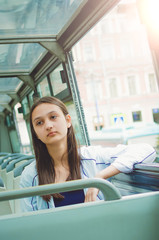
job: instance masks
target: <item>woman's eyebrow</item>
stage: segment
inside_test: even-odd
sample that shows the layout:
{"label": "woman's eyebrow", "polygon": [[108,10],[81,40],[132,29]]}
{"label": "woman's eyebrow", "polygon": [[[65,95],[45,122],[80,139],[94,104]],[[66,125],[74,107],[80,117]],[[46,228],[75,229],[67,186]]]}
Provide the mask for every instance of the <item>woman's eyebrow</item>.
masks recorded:
{"label": "woman's eyebrow", "polygon": [[[39,116],[37,117],[32,121],[34,122],[39,119],[45,117],[43,116]],[[46,114],[47,115],[48,115],[52,113],[56,113],[56,111],[51,111]]]}

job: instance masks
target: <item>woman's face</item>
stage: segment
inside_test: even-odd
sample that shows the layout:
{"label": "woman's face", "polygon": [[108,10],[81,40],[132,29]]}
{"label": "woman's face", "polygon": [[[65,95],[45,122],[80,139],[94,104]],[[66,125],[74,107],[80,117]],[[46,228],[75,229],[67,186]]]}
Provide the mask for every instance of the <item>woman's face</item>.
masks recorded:
{"label": "woman's face", "polygon": [[62,111],[59,107],[53,104],[47,103],[42,103],[35,108],[32,113],[32,122],[34,130],[37,136],[41,141],[47,145],[50,145],[65,142],[66,144],[67,138],[67,133],[68,129],[71,125],[71,118],[69,114],[65,116]]}

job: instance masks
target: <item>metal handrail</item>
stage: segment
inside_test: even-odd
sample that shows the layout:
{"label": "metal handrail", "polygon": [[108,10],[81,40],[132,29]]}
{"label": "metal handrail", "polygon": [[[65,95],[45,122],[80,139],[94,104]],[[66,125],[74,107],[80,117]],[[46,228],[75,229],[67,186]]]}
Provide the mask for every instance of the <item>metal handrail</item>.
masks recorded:
{"label": "metal handrail", "polygon": [[39,196],[56,193],[72,191],[81,189],[93,187],[94,188],[98,188],[103,194],[105,202],[106,201],[121,199],[121,195],[119,191],[113,184],[106,180],[95,178],[91,178],[93,179],[84,179],[69,181],[62,183],[44,185],[32,187],[9,191],[1,192],[0,195],[0,201],[10,200],[28,197],[35,196]]}

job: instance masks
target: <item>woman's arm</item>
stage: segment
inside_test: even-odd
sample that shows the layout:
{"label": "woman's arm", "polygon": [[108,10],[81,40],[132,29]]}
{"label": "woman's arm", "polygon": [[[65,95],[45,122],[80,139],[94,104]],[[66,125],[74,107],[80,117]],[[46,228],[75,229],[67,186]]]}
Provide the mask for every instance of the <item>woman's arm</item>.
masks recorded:
{"label": "woman's arm", "polygon": [[[97,155],[100,162],[101,158],[104,163],[107,156],[107,161],[111,163],[111,165],[103,170],[97,173],[98,174],[94,177],[97,178],[107,179],[121,172],[128,173],[132,171],[133,169],[134,164],[147,163],[151,163],[155,160],[156,156],[156,152],[152,146],[148,144],[140,143],[141,144],[121,145],[116,146],[118,147],[112,148],[107,149],[109,148],[102,149],[101,147],[101,151],[98,151]],[[94,188],[90,188],[87,192],[85,198],[85,202],[94,201],[95,201],[98,194],[99,190]]]}
{"label": "woman's arm", "polygon": [[[110,166],[99,172],[98,173],[95,177],[96,178],[107,179],[121,172],[118,169],[112,165],[110,165]],[[89,188],[86,194],[85,198],[85,202],[96,201],[96,198],[98,194],[99,190],[95,188]]]}
{"label": "woman's arm", "polygon": [[113,166],[122,172],[127,173],[132,172],[133,168],[135,164],[140,164],[151,163],[155,160],[156,156],[156,152],[154,148],[150,145],[145,143],[140,143],[138,144],[131,144],[126,146],[126,149],[119,154],[117,154],[112,164]]}

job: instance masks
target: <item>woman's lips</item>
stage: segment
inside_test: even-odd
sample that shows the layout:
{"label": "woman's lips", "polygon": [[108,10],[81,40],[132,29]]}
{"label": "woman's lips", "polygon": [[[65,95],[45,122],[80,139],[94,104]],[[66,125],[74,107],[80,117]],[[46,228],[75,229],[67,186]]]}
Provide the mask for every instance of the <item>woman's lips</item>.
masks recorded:
{"label": "woman's lips", "polygon": [[54,132],[50,132],[47,136],[47,137],[56,135],[56,134],[55,130]]}

